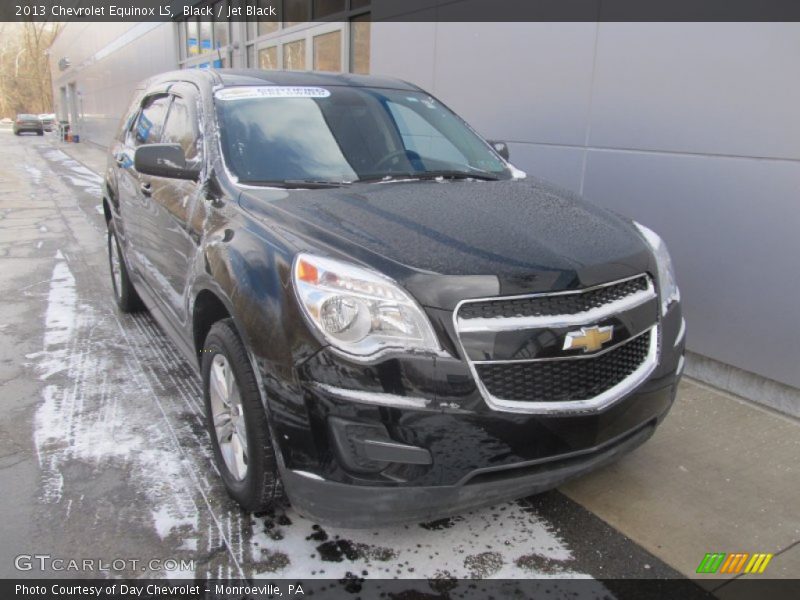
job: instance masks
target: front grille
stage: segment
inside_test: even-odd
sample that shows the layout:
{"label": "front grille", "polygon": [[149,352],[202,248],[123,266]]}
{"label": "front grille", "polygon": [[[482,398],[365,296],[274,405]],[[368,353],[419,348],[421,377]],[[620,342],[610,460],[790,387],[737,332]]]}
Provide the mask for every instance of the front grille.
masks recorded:
{"label": "front grille", "polygon": [[566,360],[540,361],[517,363],[487,363],[475,364],[476,371],[487,391],[494,397],[512,401],[531,402],[551,402],[589,400],[610,389],[630,376],[647,359],[652,331],[647,332],[612,350],[594,357]]}
{"label": "front grille", "polygon": [[644,275],[629,280],[583,292],[510,299],[500,299],[465,303],[458,312],[459,319],[488,318],[503,318],[576,314],[595,308],[599,308],[614,301],[648,289],[649,283],[648,277]]}

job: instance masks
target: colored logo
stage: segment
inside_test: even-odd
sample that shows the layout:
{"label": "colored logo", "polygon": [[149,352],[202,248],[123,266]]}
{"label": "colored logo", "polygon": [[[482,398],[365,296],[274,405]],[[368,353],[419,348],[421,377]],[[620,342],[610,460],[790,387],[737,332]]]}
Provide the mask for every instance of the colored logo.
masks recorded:
{"label": "colored logo", "polygon": [[592,326],[590,327],[584,327],[577,331],[567,333],[564,342],[563,350],[582,348],[584,353],[598,350],[613,337],[613,326],[597,327],[599,326]]}
{"label": "colored logo", "polygon": [[696,572],[702,574],[738,574],[742,573],[747,574],[759,574],[763,573],[774,555],[770,553],[756,553],[752,554],[746,553],[706,553]]}

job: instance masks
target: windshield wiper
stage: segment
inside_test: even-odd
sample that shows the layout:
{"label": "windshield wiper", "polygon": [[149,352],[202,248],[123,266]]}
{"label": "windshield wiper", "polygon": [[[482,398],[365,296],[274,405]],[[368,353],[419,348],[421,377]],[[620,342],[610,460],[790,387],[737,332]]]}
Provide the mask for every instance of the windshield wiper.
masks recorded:
{"label": "windshield wiper", "polygon": [[334,181],[294,179],[288,179],[286,180],[239,180],[238,182],[245,185],[250,185],[268,187],[277,187],[287,189],[319,189],[340,187],[351,183],[347,181],[338,182]]}
{"label": "windshield wiper", "polygon": [[450,179],[477,179],[494,181],[499,179],[497,175],[489,172],[476,169],[473,171],[447,170],[433,171],[428,171],[416,174],[416,177],[423,179],[435,179],[439,178]]}
{"label": "windshield wiper", "polygon": [[364,183],[397,181],[410,180],[418,177],[416,173],[391,173],[393,174],[377,175],[371,175],[357,179],[355,183]]}
{"label": "windshield wiper", "polygon": [[355,183],[367,183],[387,181],[421,180],[450,179],[476,179],[494,181],[500,178],[492,173],[476,169],[472,171],[448,170],[429,171],[394,173],[383,175],[369,176],[358,179]]}

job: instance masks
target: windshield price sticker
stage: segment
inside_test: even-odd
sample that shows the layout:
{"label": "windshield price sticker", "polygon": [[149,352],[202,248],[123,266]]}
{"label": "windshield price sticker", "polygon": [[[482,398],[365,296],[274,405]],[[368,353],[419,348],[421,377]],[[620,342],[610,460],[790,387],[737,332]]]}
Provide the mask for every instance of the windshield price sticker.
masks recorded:
{"label": "windshield price sticker", "polygon": [[316,87],[252,86],[246,87],[228,88],[217,91],[215,97],[221,100],[234,100],[258,98],[326,98],[330,96],[330,91],[324,88]]}

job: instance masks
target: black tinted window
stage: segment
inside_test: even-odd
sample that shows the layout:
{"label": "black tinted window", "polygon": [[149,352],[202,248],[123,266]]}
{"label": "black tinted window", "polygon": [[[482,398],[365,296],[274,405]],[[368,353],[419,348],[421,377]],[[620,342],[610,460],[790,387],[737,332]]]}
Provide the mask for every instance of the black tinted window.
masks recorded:
{"label": "black tinted window", "polygon": [[181,145],[188,160],[199,158],[199,129],[195,112],[183,97],[175,97],[169,112],[162,139],[163,143],[176,143]]}
{"label": "black tinted window", "polygon": [[169,104],[171,100],[169,96],[156,96],[148,99],[140,114],[134,130],[134,141],[135,145],[139,145],[149,143],[156,143],[160,141],[162,131]]}

